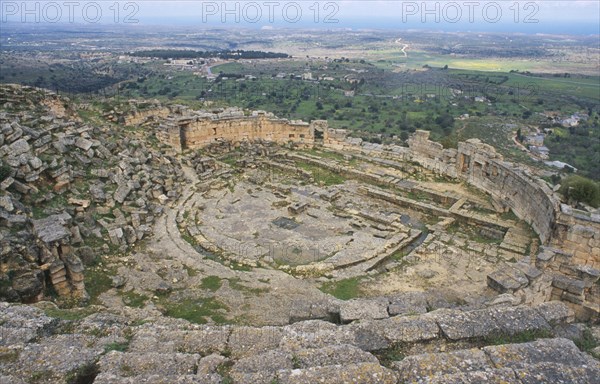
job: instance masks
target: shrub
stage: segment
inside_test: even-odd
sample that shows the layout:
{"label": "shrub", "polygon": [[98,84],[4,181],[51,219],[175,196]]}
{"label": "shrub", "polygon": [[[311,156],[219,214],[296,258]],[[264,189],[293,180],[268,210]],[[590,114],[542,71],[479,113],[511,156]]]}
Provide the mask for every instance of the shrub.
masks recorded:
{"label": "shrub", "polygon": [[567,200],[572,200],[585,203],[597,208],[600,204],[600,185],[599,185],[591,180],[581,176],[576,175],[572,175],[563,180],[560,191]]}
{"label": "shrub", "polygon": [[12,168],[8,165],[0,161],[0,181],[4,180],[5,179],[10,176],[12,172]]}

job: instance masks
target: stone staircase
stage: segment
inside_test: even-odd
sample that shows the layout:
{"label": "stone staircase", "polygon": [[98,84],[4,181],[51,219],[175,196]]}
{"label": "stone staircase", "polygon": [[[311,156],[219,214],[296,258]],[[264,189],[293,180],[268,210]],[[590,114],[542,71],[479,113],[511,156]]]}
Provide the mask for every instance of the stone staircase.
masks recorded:
{"label": "stone staircase", "polygon": [[[348,324],[336,324],[319,320],[303,321],[285,326],[254,327],[231,325],[195,325],[183,320],[160,317],[147,319],[141,326],[122,314],[96,313],[79,320],[61,320],[47,316],[42,310],[30,306],[0,304],[0,382],[77,383],[115,384],[160,383],[308,383],[533,383],[546,382],[591,383],[600,375],[600,363],[588,354],[581,352],[571,340],[560,338],[560,329],[568,326],[574,315],[562,302],[550,302],[531,307],[523,306],[491,307],[473,310],[443,309],[382,319],[369,319],[366,315]],[[547,337],[520,344],[510,344],[510,337],[525,334]]]}
{"label": "stone staircase", "polygon": [[501,256],[506,260],[513,258],[519,260],[526,254],[530,245],[531,241],[529,237],[523,234],[521,230],[515,227],[510,227],[507,231],[500,245],[499,244]]}

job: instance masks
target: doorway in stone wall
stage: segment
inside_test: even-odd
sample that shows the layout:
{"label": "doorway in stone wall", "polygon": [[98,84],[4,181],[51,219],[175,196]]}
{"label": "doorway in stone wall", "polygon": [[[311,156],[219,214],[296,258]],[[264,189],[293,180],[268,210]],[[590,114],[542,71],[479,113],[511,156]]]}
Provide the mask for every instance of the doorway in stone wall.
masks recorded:
{"label": "doorway in stone wall", "polygon": [[179,131],[180,145],[182,150],[184,150],[188,148],[188,144],[187,131],[189,127],[187,124],[185,125],[180,126]]}
{"label": "doorway in stone wall", "polygon": [[314,137],[315,143],[323,144],[324,140],[324,131],[319,129],[315,128],[314,133]]}

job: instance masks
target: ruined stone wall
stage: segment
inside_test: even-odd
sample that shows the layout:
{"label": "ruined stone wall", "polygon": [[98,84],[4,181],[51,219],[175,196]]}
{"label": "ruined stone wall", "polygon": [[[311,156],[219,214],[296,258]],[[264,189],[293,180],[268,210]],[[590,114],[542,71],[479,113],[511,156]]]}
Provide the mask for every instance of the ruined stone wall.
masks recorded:
{"label": "ruined stone wall", "polygon": [[285,144],[290,142],[309,147],[313,146],[315,142],[326,140],[328,131],[326,122],[320,121],[314,121],[310,123],[292,121],[259,115],[260,116],[249,116],[217,119],[197,117],[191,118],[184,118],[164,124],[160,128],[157,136],[160,140],[169,144],[178,150],[202,148],[219,141],[225,141],[234,144],[246,141],[250,142],[254,141],[263,140],[281,144]]}
{"label": "ruined stone wall", "polygon": [[[459,143],[457,149],[444,149],[441,144],[429,140],[429,132],[418,130],[408,139],[409,149],[395,146],[380,146],[376,156],[401,161],[413,161],[425,168],[443,175],[464,180],[491,195],[495,200],[510,208],[521,218],[528,222],[540,237],[543,243],[550,244],[574,253],[574,262],[600,268],[600,217],[595,217],[581,211],[574,210],[564,205],[560,207],[560,201],[543,181],[529,174],[526,170],[506,161],[490,146],[477,139],[472,139]],[[333,149],[369,152],[369,145],[358,139],[344,136],[344,132],[336,132],[324,145]]]}
{"label": "ruined stone wall", "polygon": [[456,149],[444,149],[443,145],[429,140],[429,132],[418,130],[408,139],[411,160],[416,161],[424,167],[438,173],[446,175],[453,178],[457,178],[457,170],[455,165],[456,161]]}
{"label": "ruined stone wall", "polygon": [[418,131],[408,139],[411,160],[418,162],[421,166],[449,177],[462,179],[493,196],[496,200],[502,202],[513,210],[517,216],[528,222],[534,229],[544,243],[548,243],[553,233],[555,218],[558,207],[558,200],[552,196],[552,191],[544,184],[527,175],[524,171],[503,160],[502,156],[496,152],[492,146],[485,144],[476,139],[472,139],[458,143],[458,149],[444,149],[441,144],[429,140],[429,131]]}
{"label": "ruined stone wall", "polygon": [[600,269],[600,217],[594,216],[586,212],[576,210],[566,205],[561,205],[561,209],[556,220],[556,224],[551,243],[555,246],[569,251],[572,255],[573,262],[580,265],[585,265],[596,269]]}
{"label": "ruined stone wall", "polygon": [[267,119],[263,117],[248,117],[244,118],[217,120],[199,120],[191,122],[181,127],[182,145],[186,148],[200,148],[219,140],[229,141],[233,143],[243,141],[253,141],[258,139],[262,139],[282,144],[290,141],[298,143],[308,143],[312,144],[314,140],[314,135],[310,130],[308,124],[291,124],[287,120],[271,119]]}
{"label": "ruined stone wall", "polygon": [[458,176],[480,189],[488,193],[511,208],[516,215],[529,223],[540,237],[542,242],[546,243],[551,239],[555,215],[558,208],[558,200],[552,196],[552,191],[544,184],[529,176],[523,171],[504,161],[494,148],[475,139],[471,139],[466,142],[459,143],[457,152],[456,169]]}
{"label": "ruined stone wall", "polygon": [[149,119],[162,118],[166,118],[171,112],[170,108],[164,107],[160,107],[141,111],[133,111],[128,114],[123,116],[124,121],[123,121],[126,126],[131,126],[143,124],[145,122]]}

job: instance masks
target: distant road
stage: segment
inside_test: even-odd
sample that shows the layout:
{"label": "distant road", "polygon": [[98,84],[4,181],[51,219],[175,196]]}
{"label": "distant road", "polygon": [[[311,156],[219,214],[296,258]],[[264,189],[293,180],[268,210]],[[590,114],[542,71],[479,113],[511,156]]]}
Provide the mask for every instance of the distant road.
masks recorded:
{"label": "distant road", "polygon": [[395,42],[399,44],[401,44],[404,46],[401,49],[401,51],[404,55],[404,57],[408,57],[407,52],[404,50],[410,46],[407,44],[401,43],[401,38],[398,38]]}

